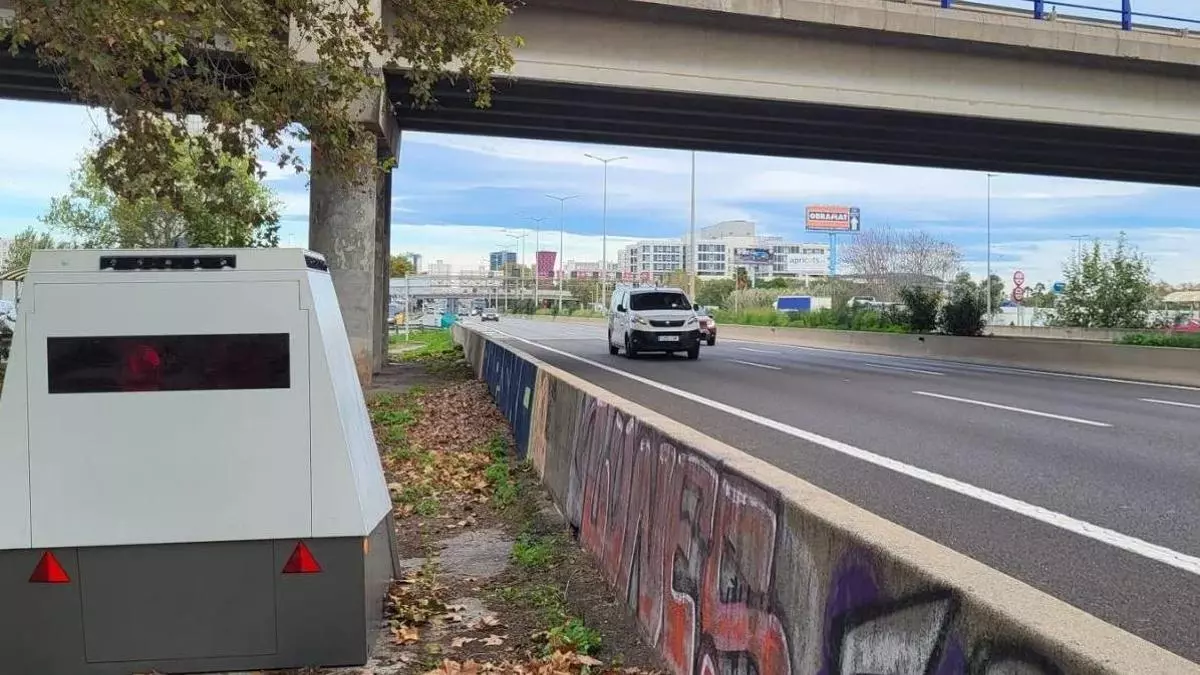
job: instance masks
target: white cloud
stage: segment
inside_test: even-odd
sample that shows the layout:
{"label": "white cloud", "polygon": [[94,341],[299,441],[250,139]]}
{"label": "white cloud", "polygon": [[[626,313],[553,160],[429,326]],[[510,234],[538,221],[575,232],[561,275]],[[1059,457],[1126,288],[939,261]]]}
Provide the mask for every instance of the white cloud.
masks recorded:
{"label": "white cloud", "polygon": [[448,149],[475,153],[506,161],[585,167],[600,169],[601,163],[585,155],[590,154],[603,158],[623,157],[627,158],[610,164],[612,168],[620,167],[625,169],[663,173],[673,173],[686,172],[686,168],[668,158],[672,151],[564,143],[552,143],[520,139],[472,136],[465,136],[410,132],[404,136],[404,141],[432,145]]}
{"label": "white cloud", "polygon": [[[794,207],[799,220],[803,205],[827,201],[897,207],[932,223],[984,218],[989,183],[985,173],[954,170],[697,152],[696,206],[704,222],[754,217],[747,204],[772,203]],[[584,154],[627,155],[630,159],[612,164],[609,173],[609,206],[614,211],[642,211],[673,220],[686,219],[690,207],[691,173],[690,152],[647,148],[613,148],[585,144],[411,133],[408,141],[480,155],[480,160],[463,176],[443,176],[427,188],[449,192],[486,186],[498,190],[583,194],[585,200],[599,201],[600,166]],[[1160,186],[1065,178],[1003,174],[992,178],[991,189],[994,216],[1013,222],[1108,210],[1115,201],[1145,197],[1156,192],[1187,190]],[[885,217],[879,207],[866,216]]]}

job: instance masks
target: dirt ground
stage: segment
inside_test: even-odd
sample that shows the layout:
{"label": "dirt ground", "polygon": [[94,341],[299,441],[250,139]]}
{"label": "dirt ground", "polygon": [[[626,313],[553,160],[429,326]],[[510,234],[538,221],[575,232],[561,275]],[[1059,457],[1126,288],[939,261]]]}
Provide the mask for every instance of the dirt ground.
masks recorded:
{"label": "dirt ground", "polygon": [[634,621],[619,603],[590,558],[576,546],[567,525],[529,467],[515,460],[511,432],[481,383],[466,379],[466,368],[427,367],[422,363],[389,364],[368,392],[369,405],[396,510],[396,545],[402,579],[393,585],[388,602],[388,629],[382,634],[372,661],[362,668],[297,672],[333,675],[405,675],[421,673],[638,673],[667,672],[656,652],[642,641]]}

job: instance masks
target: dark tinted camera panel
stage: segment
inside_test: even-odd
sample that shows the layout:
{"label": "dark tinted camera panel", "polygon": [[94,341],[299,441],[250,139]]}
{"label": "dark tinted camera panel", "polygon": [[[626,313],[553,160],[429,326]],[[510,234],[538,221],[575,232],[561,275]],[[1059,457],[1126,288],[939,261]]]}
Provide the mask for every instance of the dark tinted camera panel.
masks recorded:
{"label": "dark tinted camera panel", "polygon": [[285,389],[290,387],[290,346],[288,333],[242,334],[47,338],[47,351],[49,394],[104,393],[154,391]]}

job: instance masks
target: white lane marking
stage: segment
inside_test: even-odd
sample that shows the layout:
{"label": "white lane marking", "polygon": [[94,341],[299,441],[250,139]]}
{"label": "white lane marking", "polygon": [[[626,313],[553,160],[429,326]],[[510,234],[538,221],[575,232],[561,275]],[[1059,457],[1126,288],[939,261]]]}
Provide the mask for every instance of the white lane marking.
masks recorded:
{"label": "white lane marking", "polygon": [[1196,409],[1200,409],[1200,405],[1188,403],[1173,401],[1162,400],[1145,398],[1141,398],[1140,401],[1164,405]]}
{"label": "white lane marking", "polygon": [[744,351],[752,352],[756,353],[777,355],[781,352],[773,351],[756,349],[743,347],[739,347],[738,349]]}
{"label": "white lane marking", "polygon": [[544,350],[632,380],[644,385],[746,420],[799,439],[982,502],[1167,565],[1200,577],[1200,557],[1192,556],[1128,535],[920,468],[744,410],[673,387],[567,352],[514,336],[510,336],[519,341]]}
{"label": "white lane marking", "polygon": [[1033,410],[1009,406],[983,401],[921,391],[913,391],[912,393],[917,395],[1002,410],[1036,416],[1092,426],[1099,427],[1112,428],[1112,424]]}
{"label": "white lane marking", "polygon": [[866,362],[862,365],[873,368],[907,372],[928,375],[941,376],[945,375],[945,373],[935,371],[889,365]]}
{"label": "white lane marking", "polygon": [[730,361],[736,363],[744,365],[751,366],[764,369],[777,370],[775,371],[782,370],[782,368],[774,366],[769,365],[734,359],[730,359]]}
{"label": "white lane marking", "polygon": [[725,337],[724,341],[729,342],[776,346],[800,350],[830,353],[850,357],[859,357],[886,358],[901,361],[935,361],[948,367],[952,366],[973,370],[1003,374],[1019,374],[1103,382],[1186,391],[1200,392],[1200,387],[1184,385],[1138,381],[1107,377],[1062,373],[1003,366],[992,366],[932,357],[912,357],[851,351],[831,348],[825,348],[731,338]]}

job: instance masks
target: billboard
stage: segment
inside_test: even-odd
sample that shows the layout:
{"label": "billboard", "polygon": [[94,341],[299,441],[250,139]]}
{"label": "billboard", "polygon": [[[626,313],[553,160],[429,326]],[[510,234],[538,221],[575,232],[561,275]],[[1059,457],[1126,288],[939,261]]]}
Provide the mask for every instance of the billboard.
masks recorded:
{"label": "billboard", "polygon": [[554,275],[556,256],[556,251],[538,251],[536,254],[536,273],[538,278],[552,278]]}
{"label": "billboard", "polygon": [[828,273],[830,260],[827,254],[787,254],[784,258],[784,272],[789,274],[810,276],[815,275],[823,275]]}
{"label": "billboard", "polygon": [[733,262],[736,264],[744,264],[765,265],[773,263],[773,255],[771,250],[766,248],[735,248],[733,251]]}
{"label": "billboard", "polygon": [[860,230],[860,211],[859,207],[821,205],[821,206],[806,206],[806,230],[811,231],[834,232],[856,232]]}

